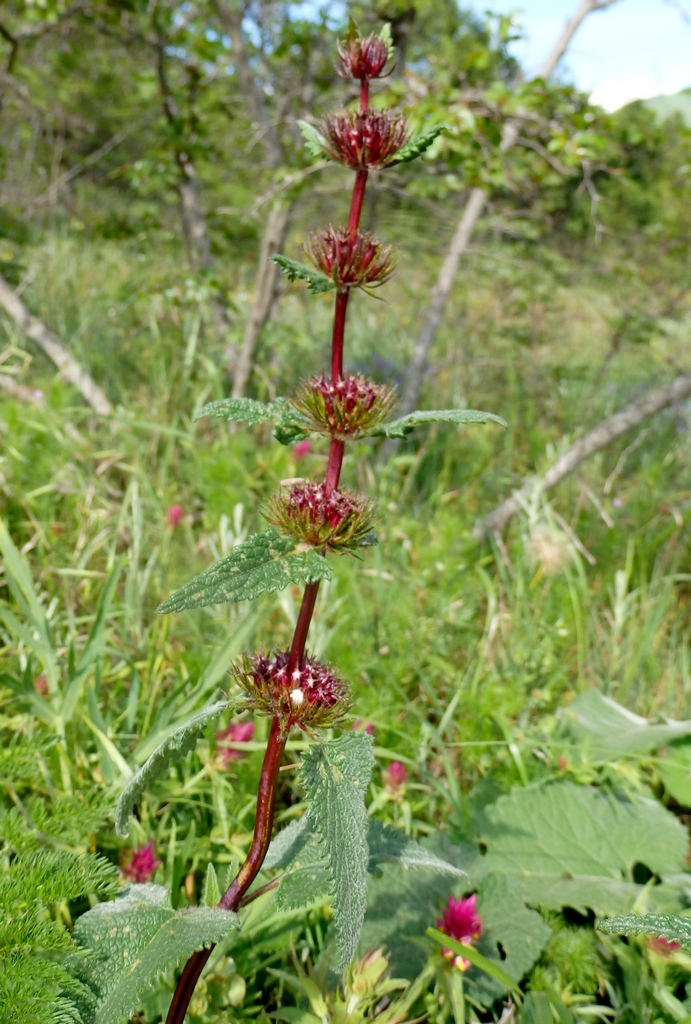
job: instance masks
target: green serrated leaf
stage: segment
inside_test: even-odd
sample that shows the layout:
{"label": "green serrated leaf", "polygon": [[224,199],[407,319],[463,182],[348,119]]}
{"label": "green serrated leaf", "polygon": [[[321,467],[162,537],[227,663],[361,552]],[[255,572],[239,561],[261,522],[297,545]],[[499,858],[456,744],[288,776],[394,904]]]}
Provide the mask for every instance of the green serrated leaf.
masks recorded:
{"label": "green serrated leaf", "polygon": [[223,603],[251,600],[264,593],[272,593],[283,589],[290,584],[309,583],[332,578],[331,569],[326,559],[315,551],[295,552],[296,541],[282,535],[273,527],[266,531],[253,535],[208,569],[195,577],[177,591],[157,609],[159,615]]}
{"label": "green serrated leaf", "polygon": [[203,730],[209,721],[228,709],[243,710],[244,706],[240,702],[224,700],[205,707],[191,716],[165,739],[154,751],[125,787],[117,803],[115,814],[115,828],[118,835],[122,837],[128,835],[127,828],[130,815],[144,792],[153,780],[161,776],[170,763],[178,761],[194,748]]}
{"label": "green serrated leaf", "polygon": [[601,921],[597,926],[598,930],[606,934],[649,935],[665,938],[669,941],[679,942],[684,951],[691,952],[691,918],[673,914],[666,915],[660,914],[638,915],[630,914],[611,918]]}
{"label": "green serrated leaf", "polygon": [[176,967],[193,953],[222,941],[240,925],[237,915],[228,911],[204,907],[175,911],[171,907],[169,894],[165,887],[148,884],[129,886],[119,899],[97,905],[77,920],[73,933],[81,950],[72,958],[71,965],[77,977],[94,991],[97,1001],[93,1024],[120,1024],[139,1008],[140,1000],[162,970]]}
{"label": "green serrated leaf", "polygon": [[389,58],[392,59],[395,55],[395,48],[393,42],[392,32],[390,23],[386,22],[383,26],[379,34],[379,38],[387,45]]}
{"label": "green serrated leaf", "polygon": [[298,280],[304,280],[308,285],[309,290],[316,294],[323,293],[333,290],[336,286],[334,280],[306,265],[282,255],[277,254],[271,257],[291,282]]}
{"label": "green serrated leaf", "polygon": [[311,156],[323,158],[325,155],[324,140],[320,132],[312,125],[308,122],[303,120],[298,120],[297,124],[302,135],[305,147]]}
{"label": "green serrated leaf", "polygon": [[214,865],[210,862],[207,867],[202,893],[202,903],[208,907],[215,907],[219,902],[221,898],[221,894],[218,879]]}
{"label": "green serrated leaf", "polygon": [[370,819],[368,833],[369,861],[369,872],[376,873],[382,863],[396,863],[407,868],[421,868],[462,878],[468,877],[465,872],[427,850],[400,830],[384,824],[376,819]]}
{"label": "green serrated leaf", "polygon": [[363,796],[370,780],[374,761],[371,737],[363,733],[348,733],[330,742],[313,747],[304,758],[300,777],[307,796],[309,819],[319,837],[321,850],[327,861],[331,897],[338,948],[338,970],[344,969],[355,953],[365,913],[367,894],[367,869],[369,858],[367,839],[368,819]]}
{"label": "green serrated leaf", "polygon": [[417,411],[399,419],[382,424],[369,431],[368,436],[382,436],[402,439],[408,436],[415,427],[436,422],[462,424],[494,422],[506,428],[506,422],[497,415],[477,410],[461,409]]}
{"label": "green serrated leaf", "polygon": [[291,821],[288,826],[279,832],[272,841],[263,862],[263,869],[268,870],[276,868],[285,868],[292,864],[310,837],[310,823],[307,815],[301,818]]}
{"label": "green serrated leaf", "polygon": [[195,414],[194,419],[196,421],[207,416],[254,425],[267,421],[274,422],[278,419],[282,407],[277,403],[264,403],[248,398],[229,398],[208,403]]}
{"label": "green serrated leaf", "polygon": [[289,872],[281,882],[276,894],[276,906],[282,910],[297,909],[308,906],[324,898],[330,891],[330,876],[328,859],[325,857],[319,837],[313,834],[307,840],[293,862]]}
{"label": "green serrated leaf", "polygon": [[412,161],[416,159],[431,147],[436,140],[443,134],[449,132],[449,126],[442,124],[436,125],[416,136],[400,149],[397,152],[388,162],[388,166]]}

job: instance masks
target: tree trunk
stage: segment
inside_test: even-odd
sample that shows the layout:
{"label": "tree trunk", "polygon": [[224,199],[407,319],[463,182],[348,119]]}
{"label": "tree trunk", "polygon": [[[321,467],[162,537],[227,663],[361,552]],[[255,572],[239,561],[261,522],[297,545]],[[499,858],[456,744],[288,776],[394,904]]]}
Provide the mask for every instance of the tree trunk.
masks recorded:
{"label": "tree trunk", "polygon": [[63,378],[74,384],[86,400],[99,415],[108,416],[112,411],[112,407],[104,392],[79,365],[64,345],[60,338],[52,332],[39,320],[32,316],[21,300],[0,275],[0,305],[23,332],[38,345],[59,369]]}
{"label": "tree trunk", "polygon": [[256,295],[249,319],[246,326],[241,350],[234,368],[232,397],[236,398],[243,397],[246,393],[251,375],[254,358],[260,335],[270,315],[280,274],[277,265],[270,259],[271,255],[282,248],[285,237],[290,209],[288,205],[279,201],[271,209],[263,237],[256,281]]}
{"label": "tree trunk", "polygon": [[178,188],[183,232],[191,266],[195,271],[206,270],[212,266],[212,260],[207,221],[202,206],[198,180],[193,163],[185,152],[177,152],[175,156],[180,175]]}
{"label": "tree trunk", "polygon": [[604,421],[578,441],[556,461],[540,480],[534,477],[526,481],[521,488],[477,524],[475,528],[476,536],[481,539],[491,534],[499,534],[508,524],[510,520],[522,507],[522,499],[526,499],[536,485],[547,491],[573,472],[584,460],[651,416],[691,396],[691,371],[676,378],[672,383],[650,391]]}
{"label": "tree trunk", "polygon": [[[487,198],[483,190],[474,188],[463,212],[437,280],[421,333],[418,339],[401,401],[401,415],[410,414],[417,406],[427,371],[427,359],[442,320],[449,294],[462,256],[466,253]],[[580,6],[565,26],[564,30],[538,71],[538,77],[547,79],[552,75],[579,26],[589,13],[612,5],[617,0],[582,0]],[[514,145],[518,136],[518,125],[514,122],[508,122],[505,127],[502,140],[502,149],[506,151]]]}

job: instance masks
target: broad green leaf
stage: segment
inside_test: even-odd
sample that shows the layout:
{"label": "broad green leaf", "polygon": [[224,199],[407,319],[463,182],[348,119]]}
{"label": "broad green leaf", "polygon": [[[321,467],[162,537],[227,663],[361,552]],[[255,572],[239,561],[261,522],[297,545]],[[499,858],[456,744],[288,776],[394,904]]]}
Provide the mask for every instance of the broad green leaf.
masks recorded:
{"label": "broad green leaf", "polygon": [[649,753],[668,743],[691,735],[691,721],[679,721],[651,722],[631,712],[594,688],[580,695],[561,713],[561,717],[572,740],[583,745],[593,760],[605,760],[623,757],[628,755]]}
{"label": "broad green leaf", "polygon": [[322,852],[328,863],[330,890],[338,948],[338,969],[344,969],[355,953],[364,917],[367,897],[367,871],[369,856],[367,841],[368,820],[363,796],[369,783],[374,762],[371,737],[363,733],[348,733],[328,743],[313,747],[304,758],[300,777],[307,796],[309,818],[319,838]]}
{"label": "broad green leaf", "polygon": [[194,416],[195,421],[208,416],[251,425],[256,425],[266,421],[275,422],[279,417],[281,407],[275,403],[264,403],[250,398],[229,398],[209,403],[202,407]]}
{"label": "broad green leaf", "polygon": [[164,740],[153,752],[125,787],[117,803],[115,814],[115,827],[117,834],[123,837],[127,835],[127,828],[130,815],[144,792],[153,780],[161,776],[170,764],[180,760],[195,747],[202,731],[210,721],[228,709],[242,710],[243,706],[239,701],[225,700],[206,707],[191,716]]}
{"label": "broad green leaf", "polygon": [[428,928],[426,934],[437,942],[455,953],[459,953],[473,965],[486,973],[516,994],[520,995],[520,989],[495,961],[490,960],[478,952],[475,948],[464,945],[435,928]]}
{"label": "broad green leaf", "polygon": [[691,807],[691,744],[675,745],[669,754],[657,763],[657,769],[667,793],[682,807]]}
{"label": "broad green leaf", "polygon": [[325,157],[324,140],[320,132],[310,123],[303,120],[298,120],[297,124],[302,135],[305,147],[311,156],[316,157]]}
{"label": "broad green leaf", "polygon": [[369,431],[369,436],[382,436],[402,439],[408,436],[415,427],[434,422],[461,424],[494,422],[506,428],[506,421],[493,414],[476,410],[460,409],[449,410],[418,411],[399,419],[382,424]]}
{"label": "broad green leaf", "polygon": [[486,854],[474,862],[470,876],[495,871],[519,878],[545,874],[555,876],[604,876],[615,879],[631,879],[634,865],[641,862],[657,875],[670,874],[682,870],[686,860],[688,837],[680,822],[656,801],[633,797],[615,796],[602,790],[563,782],[535,788],[518,790],[501,798],[485,810],[479,829],[481,842],[486,845]]}
{"label": "broad green leaf", "polygon": [[307,840],[291,865],[289,872],[281,882],[276,895],[276,906],[282,910],[296,909],[306,907],[328,895],[331,885],[329,866],[321,841],[317,835],[312,835]]}
{"label": "broad green leaf", "polygon": [[682,948],[687,952],[691,952],[691,918],[673,914],[669,915],[657,914],[641,915],[630,914],[607,919],[597,923],[598,930],[606,934],[649,935],[665,938],[669,941],[679,942]]}
{"label": "broad green leaf", "polygon": [[[589,909],[600,915],[623,912],[632,906],[643,892],[643,886],[631,882],[604,876],[560,876],[548,874],[521,875],[519,882],[523,898],[531,906],[560,911],[564,907],[570,907],[586,917]],[[656,886],[650,896],[657,899],[661,886]],[[670,887],[675,896],[678,906],[678,890]]]}
{"label": "broad green leaf", "polygon": [[306,265],[282,255],[277,254],[271,257],[291,282],[299,279],[305,281],[308,285],[309,290],[316,294],[328,292],[336,287],[335,282],[320,272]]}
{"label": "broad green leaf", "polygon": [[111,902],[100,903],[77,920],[73,933],[81,950],[72,958],[75,974],[94,991],[97,1001],[93,1024],[120,1024],[139,1008],[140,1001],[161,971],[178,966],[194,952],[220,942],[239,926],[238,916],[228,911],[204,907],[175,911],[171,907],[169,894],[165,887],[148,884],[129,886],[119,898]]}
{"label": "broad green leaf", "polygon": [[[483,932],[478,944],[479,951],[498,966],[513,980],[515,986],[525,977],[539,957],[550,939],[551,931],[539,913],[526,907],[523,902],[520,887],[515,880],[496,874],[486,876],[478,888],[477,897],[477,910],[483,922]],[[477,1000],[487,1006],[504,993],[504,988],[484,977],[475,977],[472,973],[468,979],[469,989]],[[501,960],[499,954],[499,944],[502,951]]]}
{"label": "broad green leaf", "polygon": [[370,819],[368,831],[369,865],[369,872],[377,872],[383,863],[396,863],[406,868],[422,868],[445,874],[454,875],[458,878],[467,878],[466,873],[456,866],[442,859],[420,845],[401,830],[384,824],[376,819]]}
{"label": "broad green leaf", "polygon": [[413,138],[396,153],[391,160],[388,161],[388,166],[412,161],[420,156],[431,147],[438,137],[448,132],[450,128],[446,125],[436,125]]}
{"label": "broad green leaf", "polygon": [[282,535],[275,528],[256,534],[237,546],[233,551],[179,589],[156,610],[162,614],[229,602],[235,602],[253,599],[264,593],[271,593],[283,589],[290,584],[309,583],[331,578],[332,574],[328,561],[314,550],[295,552],[296,541]]}

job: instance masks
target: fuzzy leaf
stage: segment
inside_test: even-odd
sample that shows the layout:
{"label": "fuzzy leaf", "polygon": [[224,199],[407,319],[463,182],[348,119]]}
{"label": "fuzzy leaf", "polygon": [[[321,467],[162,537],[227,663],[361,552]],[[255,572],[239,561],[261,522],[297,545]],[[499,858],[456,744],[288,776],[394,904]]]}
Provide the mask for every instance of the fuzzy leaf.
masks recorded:
{"label": "fuzzy leaf", "polygon": [[98,1001],[92,1024],[121,1024],[137,1009],[145,992],[156,980],[160,971],[176,967],[196,951],[222,941],[240,924],[237,915],[228,911],[204,907],[175,911],[171,907],[169,894],[165,887],[148,884],[128,886],[121,897],[111,902],[99,903],[76,921],[74,935],[81,949],[72,959],[74,973],[95,992]]}
{"label": "fuzzy leaf", "polygon": [[369,872],[376,873],[382,863],[396,863],[407,868],[422,868],[463,878],[467,877],[466,873],[456,866],[440,858],[420,845],[401,830],[384,824],[376,819],[370,819],[368,833],[369,861]]}
{"label": "fuzzy leaf", "polygon": [[364,801],[364,794],[370,779],[374,762],[371,736],[350,732],[328,743],[312,747],[303,760],[301,781],[307,795],[309,818],[319,838],[322,852],[327,860],[332,904],[338,949],[338,970],[343,969],[350,961],[355,953],[365,913],[367,894],[367,870],[369,855],[367,840],[368,819]]}
{"label": "fuzzy leaf", "polygon": [[195,414],[194,419],[196,421],[207,416],[253,425],[268,421],[275,422],[278,418],[280,411],[280,406],[276,403],[264,403],[248,398],[228,398],[209,403],[204,406]]}
{"label": "fuzzy leaf", "polygon": [[154,751],[125,787],[117,803],[115,814],[115,828],[118,835],[124,838],[128,833],[127,828],[130,815],[144,792],[153,780],[161,776],[170,763],[179,761],[195,747],[201,733],[209,721],[228,709],[243,710],[243,706],[240,702],[227,700],[217,702],[202,709],[191,716],[165,739]]}
{"label": "fuzzy leaf", "polygon": [[318,130],[308,122],[299,119],[297,123],[302,135],[305,147],[311,156],[316,157],[325,157],[324,143],[324,139]]}
{"label": "fuzzy leaf", "polygon": [[271,843],[262,865],[264,870],[276,868],[285,868],[293,862],[310,837],[310,822],[306,815],[301,818],[291,821],[287,827],[278,833]]}
{"label": "fuzzy leaf", "polygon": [[328,292],[336,287],[335,282],[325,275],[306,265],[282,255],[277,254],[271,257],[292,283],[297,279],[304,280],[308,285],[309,290],[316,294]]}
{"label": "fuzzy leaf", "polygon": [[593,760],[611,760],[634,754],[644,754],[657,749],[673,741],[691,736],[691,721],[673,721],[651,722],[635,714],[604,695],[595,688],[579,695],[560,715],[570,736],[575,742],[583,745]]}
{"label": "fuzzy leaf", "polygon": [[598,930],[606,934],[649,935],[665,938],[669,941],[679,942],[683,950],[691,953],[691,918],[673,914],[667,915],[650,914],[641,916],[632,914],[610,918],[602,921],[597,926]]}
{"label": "fuzzy leaf", "polygon": [[408,162],[416,159],[429,149],[439,136],[450,131],[447,125],[442,124],[436,125],[418,135],[412,139],[398,151],[388,163],[389,166],[396,164]]}
{"label": "fuzzy leaf", "polygon": [[179,589],[157,609],[159,615],[228,602],[235,602],[253,599],[264,593],[271,593],[283,589],[290,584],[309,583],[331,578],[331,570],[326,559],[313,550],[295,553],[296,541],[281,535],[274,527],[252,536],[223,558]]}
{"label": "fuzzy leaf", "polygon": [[291,867],[290,871],[282,881],[277,891],[276,898],[276,906],[281,910],[300,909],[324,898],[330,892],[330,879],[329,864],[318,836],[312,835],[307,840]]}
{"label": "fuzzy leaf", "polygon": [[382,436],[402,439],[408,436],[415,427],[434,422],[454,423],[458,425],[472,423],[484,423],[492,421],[506,428],[507,424],[504,420],[494,414],[481,411],[465,409],[453,409],[449,410],[417,411],[405,417],[378,426],[369,432],[369,436]]}

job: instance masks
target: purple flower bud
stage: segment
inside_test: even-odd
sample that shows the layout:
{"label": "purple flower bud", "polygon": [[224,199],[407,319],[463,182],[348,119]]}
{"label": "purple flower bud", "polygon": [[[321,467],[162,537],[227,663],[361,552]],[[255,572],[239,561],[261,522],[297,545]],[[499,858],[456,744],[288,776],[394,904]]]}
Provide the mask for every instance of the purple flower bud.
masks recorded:
{"label": "purple flower bud", "polygon": [[372,234],[358,232],[353,239],[347,228],[334,229],[330,226],[312,235],[303,248],[306,258],[313,266],[335,282],[339,290],[355,287],[373,287],[383,284],[391,275],[395,267],[392,247],[379,241]]}
{"label": "purple flower bud", "polygon": [[242,759],[246,754],[242,751],[224,746],[224,741],[229,740],[234,743],[242,743],[251,741],[255,731],[255,723],[251,721],[230,723],[226,729],[217,731],[216,738],[219,757],[224,768],[228,768],[229,762]]}
{"label": "purple flower bud", "polygon": [[[483,928],[482,920],[476,911],[476,894],[460,899],[450,898],[441,918],[437,919],[436,924],[439,930],[464,945],[471,946],[481,935]],[[443,948],[442,953],[456,967],[463,971],[467,970],[471,965],[467,959],[447,948]]]}
{"label": "purple flower bud", "polygon": [[395,403],[395,389],[385,385],[379,385],[362,376],[347,376],[337,382],[321,376],[310,379],[301,385],[292,403],[309,422],[311,430],[340,439],[361,436],[378,425],[387,417]]}
{"label": "purple flower bud", "polygon": [[332,160],[342,163],[355,170],[373,169],[385,166],[408,140],[408,124],[405,117],[384,111],[369,110],[363,113],[344,112],[325,118],[321,126],[325,152]]}
{"label": "purple flower bud", "polygon": [[137,850],[130,850],[124,854],[121,870],[121,875],[124,879],[141,884],[148,882],[153,876],[157,868],[162,862],[156,859],[154,849],[154,840],[152,839],[143,847]]}
{"label": "purple flower bud", "polygon": [[298,483],[285,488],[272,497],[264,515],[267,521],[304,543],[316,548],[326,548],[332,551],[351,550],[363,545],[370,533],[376,507],[365,497],[354,493],[336,490],[328,492],[324,484]]}
{"label": "purple flower bud", "polygon": [[339,74],[345,78],[353,78],[361,81],[381,77],[389,58],[389,45],[380,36],[373,34],[367,37],[363,37],[358,34],[349,35],[345,41],[336,43],[341,62],[341,68],[337,68]]}
{"label": "purple flower bud", "polygon": [[303,729],[314,727],[325,727],[337,724],[350,707],[350,697],[347,685],[326,665],[310,657],[304,657],[294,672],[288,673],[290,654],[286,652],[245,656],[241,664],[233,670],[235,679],[251,700],[252,706],[266,715],[279,717],[287,731],[293,724]]}

